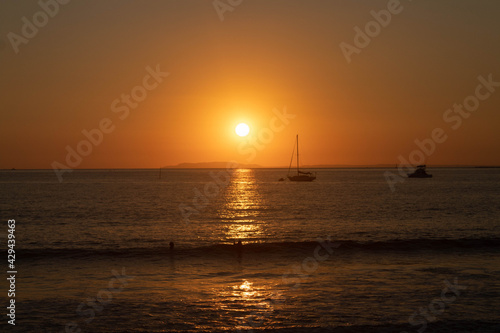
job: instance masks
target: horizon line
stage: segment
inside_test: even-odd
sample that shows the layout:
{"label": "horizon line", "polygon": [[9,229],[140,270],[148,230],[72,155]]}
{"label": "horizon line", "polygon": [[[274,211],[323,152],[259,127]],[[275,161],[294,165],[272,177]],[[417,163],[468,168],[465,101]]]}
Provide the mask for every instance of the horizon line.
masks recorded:
{"label": "horizon line", "polygon": [[[359,168],[368,169],[396,169],[400,166],[392,164],[377,164],[373,165],[304,165],[300,168],[317,169],[361,169]],[[185,167],[179,166],[148,167],[120,167],[98,168],[74,168],[71,170],[148,170],[171,169],[226,169],[223,167],[197,166]],[[427,167],[432,168],[500,168],[500,165],[470,165],[448,164],[435,164],[437,165],[427,164]],[[240,167],[236,167],[233,169],[289,169],[289,167],[283,166],[259,166],[261,165],[245,166],[244,164]],[[51,168],[0,168],[0,171],[9,171],[32,170],[54,170]]]}

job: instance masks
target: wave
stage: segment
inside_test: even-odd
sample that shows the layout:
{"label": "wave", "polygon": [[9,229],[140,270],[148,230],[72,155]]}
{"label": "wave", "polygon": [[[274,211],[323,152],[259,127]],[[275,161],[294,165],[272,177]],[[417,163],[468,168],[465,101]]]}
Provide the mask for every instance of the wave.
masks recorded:
{"label": "wave", "polygon": [[[358,325],[327,327],[303,327],[267,329],[258,330],[258,332],[267,333],[372,333],[377,332],[392,333],[417,332],[421,326],[411,326],[407,324],[381,324],[379,325]],[[469,333],[473,332],[488,333],[498,333],[500,328],[500,322],[496,321],[464,320],[456,320],[452,321],[440,321],[428,323],[426,327],[428,332],[455,333]],[[232,332],[239,332],[237,331],[229,331]]]}
{"label": "wave", "polygon": [[[219,244],[197,247],[186,247],[178,246],[173,250],[166,246],[123,248],[59,248],[37,249],[16,249],[17,259],[46,257],[61,258],[82,258],[91,257],[95,259],[110,257],[122,258],[149,257],[172,255],[186,256],[191,257],[220,256],[225,254],[244,253],[248,255],[309,255],[318,247],[319,243],[314,241],[296,242],[247,243],[241,246],[226,244]],[[369,241],[363,242],[351,240],[333,240],[323,244],[332,251],[341,253],[368,252],[372,253],[377,252],[431,252],[490,251],[500,251],[500,238],[478,238],[472,239],[464,238],[462,239],[415,239],[379,241]]]}
{"label": "wave", "polygon": [[[372,333],[377,332],[392,333],[417,332],[421,326],[411,326],[407,324],[380,324],[378,325],[357,325],[343,326],[321,327],[301,327],[252,330],[264,333]],[[500,328],[500,321],[460,320],[454,320],[452,321],[440,321],[428,323],[426,328],[428,332],[455,333],[469,333],[473,332],[488,333],[498,333]],[[227,331],[230,333],[239,331]],[[246,333],[251,331],[242,331]]]}

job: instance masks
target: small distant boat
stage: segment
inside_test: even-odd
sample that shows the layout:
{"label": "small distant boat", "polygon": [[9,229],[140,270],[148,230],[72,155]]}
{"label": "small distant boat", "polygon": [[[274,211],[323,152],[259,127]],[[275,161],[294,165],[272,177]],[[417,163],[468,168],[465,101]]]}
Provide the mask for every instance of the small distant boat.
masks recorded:
{"label": "small distant boat", "polygon": [[298,134],[296,137],[297,158],[297,164],[296,168],[297,170],[297,174],[295,175],[290,175],[290,173],[291,165],[293,161],[293,155],[295,151],[295,148],[292,154],[292,158],[290,164],[288,173],[287,178],[291,181],[303,181],[301,182],[308,181],[312,181],[316,179],[316,174],[312,172],[308,172],[300,171],[299,166],[299,159],[298,138]]}
{"label": "small distant boat", "polygon": [[413,173],[409,174],[407,174],[409,178],[432,178],[432,175],[426,173],[426,165],[418,165],[416,169]]}

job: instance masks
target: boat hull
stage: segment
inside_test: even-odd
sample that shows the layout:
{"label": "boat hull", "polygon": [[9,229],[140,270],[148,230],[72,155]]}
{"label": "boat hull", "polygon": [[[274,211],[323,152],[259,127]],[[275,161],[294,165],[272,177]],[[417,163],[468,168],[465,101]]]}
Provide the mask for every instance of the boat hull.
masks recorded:
{"label": "boat hull", "polygon": [[423,175],[408,174],[408,178],[432,178],[432,175],[427,174]]}
{"label": "boat hull", "polygon": [[302,175],[298,175],[296,176],[288,176],[288,179],[291,181],[305,182],[308,181],[310,182],[316,179],[316,177],[314,176]]}

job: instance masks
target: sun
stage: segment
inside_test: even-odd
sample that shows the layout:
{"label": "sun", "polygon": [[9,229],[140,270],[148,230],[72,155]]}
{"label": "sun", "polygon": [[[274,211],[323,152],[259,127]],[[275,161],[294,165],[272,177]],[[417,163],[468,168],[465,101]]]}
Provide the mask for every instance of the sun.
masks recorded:
{"label": "sun", "polygon": [[235,128],[235,130],[236,134],[240,136],[240,137],[244,137],[248,135],[250,131],[250,129],[248,125],[244,123],[239,123]]}

